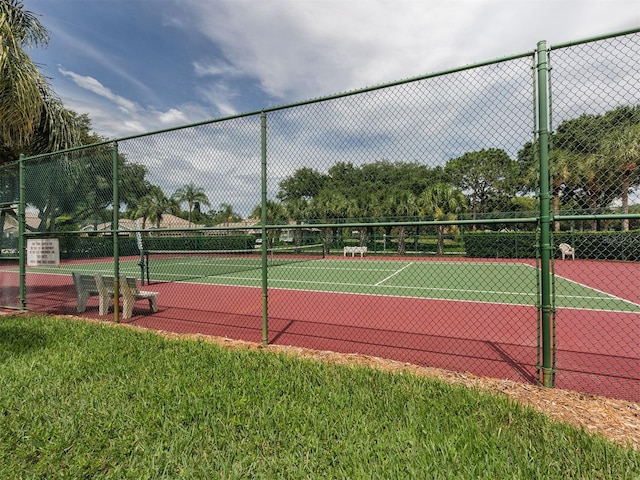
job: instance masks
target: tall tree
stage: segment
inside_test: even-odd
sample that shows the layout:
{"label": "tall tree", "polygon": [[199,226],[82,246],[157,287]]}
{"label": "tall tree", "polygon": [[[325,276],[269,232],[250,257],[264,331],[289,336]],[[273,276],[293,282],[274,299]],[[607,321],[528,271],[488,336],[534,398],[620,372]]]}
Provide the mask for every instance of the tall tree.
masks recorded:
{"label": "tall tree", "polygon": [[0,5],[0,142],[11,148],[19,148],[30,153],[41,153],[69,147],[78,144],[79,137],[75,114],[64,108],[62,103],[52,90],[47,80],[37,66],[31,59],[25,49],[46,45],[49,39],[48,32],[32,12],[25,10],[21,0],[1,0]]}
{"label": "tall tree", "polygon": [[[601,175],[602,171],[602,158],[595,153],[581,156],[579,162],[575,166],[577,174],[577,186],[573,194],[583,208],[588,209],[591,214],[598,214],[603,213],[603,209],[611,202],[607,197],[606,178]],[[598,221],[595,217],[592,221],[592,230],[598,230]]]}
{"label": "tall tree", "polygon": [[225,203],[220,204],[220,209],[218,213],[218,216],[226,226],[233,221],[235,215],[233,209],[232,205]]}
{"label": "tall tree", "polygon": [[188,207],[188,217],[189,227],[191,227],[191,219],[193,208],[195,203],[206,206],[210,206],[208,198],[203,188],[195,186],[196,185],[192,182],[180,188],[174,193],[173,198],[179,203],[186,202]]}
{"label": "tall tree", "polygon": [[[269,199],[266,204],[266,219],[267,225],[275,225],[287,223],[287,216],[283,204]],[[274,246],[276,238],[278,238],[280,234],[280,229],[268,229],[267,234],[268,246]],[[257,205],[251,213],[251,217],[256,218],[262,218],[262,205]]]}
{"label": "tall tree", "polygon": [[[318,219],[324,223],[332,223],[337,219],[344,218],[348,203],[344,195],[340,192],[333,190],[326,189],[319,192],[312,200],[309,204],[309,215]],[[332,244],[336,229],[331,227],[324,228],[325,238],[325,251],[329,251]]]}
{"label": "tall tree", "polygon": [[[603,163],[607,164],[606,175],[613,177],[613,183],[619,184],[622,210],[623,214],[629,214],[629,193],[632,186],[637,185],[640,181],[639,169],[640,165],[640,123],[632,126],[616,129],[604,139],[600,153]],[[623,231],[629,230],[629,219],[623,219]]]}
{"label": "tall tree", "polygon": [[[46,45],[48,41],[48,33],[33,13],[25,10],[21,0],[1,0],[0,5],[0,163],[12,162],[18,158],[18,153],[33,154],[56,150],[76,145],[79,140],[75,114],[65,109],[34,62],[30,58],[25,49]],[[11,207],[4,206],[0,210],[0,233],[3,229],[5,217],[17,215]],[[46,223],[46,215],[41,224],[41,229]]]}
{"label": "tall tree", "polygon": [[[308,216],[309,203],[303,198],[296,198],[285,201],[283,204],[285,214],[289,220],[294,221],[298,226],[302,220]],[[302,242],[302,229],[296,228],[294,232],[294,242],[297,247],[301,246]]]}
{"label": "tall tree", "polygon": [[450,176],[452,183],[470,197],[470,203],[473,219],[477,219],[478,215],[494,211],[504,211],[508,209],[504,202],[510,189],[515,188],[511,181],[517,166],[504,150],[492,148],[466,153],[460,157],[448,161],[445,167],[445,172]]}
{"label": "tall tree", "polygon": [[153,186],[147,195],[141,198],[132,213],[133,218],[143,217],[142,229],[146,228],[146,221],[148,220],[155,224],[156,228],[160,228],[163,214],[167,211],[170,202],[159,187]]}
{"label": "tall tree", "polygon": [[[637,127],[640,123],[640,105],[634,106],[620,106],[601,115],[587,114],[562,122],[553,136],[554,152],[561,152],[558,161],[571,159],[564,165],[570,169],[571,181],[563,186],[563,196],[577,203],[580,208],[589,209],[592,213],[601,213],[611,205],[615,200],[620,199],[623,205],[622,210],[628,213],[628,200],[629,192],[638,182],[638,164],[634,157],[634,151],[637,147]],[[598,229],[597,221],[593,220],[593,228]],[[623,222],[623,228],[628,228],[629,222]],[[552,163],[552,169],[559,171],[563,170],[556,168]]]}
{"label": "tall tree", "polygon": [[[573,154],[566,150],[558,149],[553,151],[551,163],[551,178],[550,185],[553,198],[553,208],[555,216],[560,214],[561,206],[561,197],[571,191],[576,186],[576,166],[579,162],[580,155]],[[560,222],[554,221],[554,231],[560,231]]]}
{"label": "tall tree", "polygon": [[295,172],[293,175],[280,182],[277,198],[283,201],[296,198],[302,198],[309,200],[317,195],[324,187],[327,177],[313,169],[307,167],[303,167]]}
{"label": "tall tree", "polygon": [[[362,222],[367,222],[378,213],[380,204],[378,197],[375,192],[361,192],[360,194],[347,200],[347,217],[357,219]],[[367,246],[368,236],[371,227],[361,227],[359,231],[360,240],[359,241],[359,246]]]}
{"label": "tall tree", "polygon": [[[433,216],[434,220],[438,221],[455,220],[458,214],[462,212],[466,209],[467,205],[466,199],[463,193],[450,184],[439,182],[427,188],[418,199],[418,203],[423,214]],[[444,254],[444,225],[437,225],[437,247],[439,256]]]}
{"label": "tall tree", "polygon": [[[418,205],[416,197],[411,191],[402,189],[395,189],[387,198],[388,212],[398,221],[406,221],[408,217],[414,217],[418,212]],[[405,241],[406,231],[406,226],[400,225],[398,232],[398,253],[403,255],[406,251]]]}

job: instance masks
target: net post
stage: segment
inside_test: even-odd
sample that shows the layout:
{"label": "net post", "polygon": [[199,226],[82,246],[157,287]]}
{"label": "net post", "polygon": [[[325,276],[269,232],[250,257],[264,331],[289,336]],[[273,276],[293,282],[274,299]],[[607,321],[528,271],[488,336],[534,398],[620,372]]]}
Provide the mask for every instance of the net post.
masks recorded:
{"label": "net post", "polygon": [[[138,263],[140,267],[140,271],[141,285],[145,285],[145,254],[143,250],[141,250],[140,253],[140,259]],[[147,286],[149,283],[149,279],[147,274]]]}
{"label": "net post", "polygon": [[[139,225],[137,219],[134,222],[134,227],[136,230],[136,241],[140,254],[140,258],[138,264],[141,270],[141,285],[145,285],[145,254],[144,247],[142,241],[142,234],[139,229]],[[149,278],[147,274],[147,282],[149,282]]]}

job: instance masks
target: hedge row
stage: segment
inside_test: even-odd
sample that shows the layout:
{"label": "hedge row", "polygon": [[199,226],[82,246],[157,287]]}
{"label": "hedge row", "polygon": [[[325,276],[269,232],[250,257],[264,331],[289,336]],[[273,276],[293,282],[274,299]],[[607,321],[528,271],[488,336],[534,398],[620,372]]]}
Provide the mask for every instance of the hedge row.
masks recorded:
{"label": "hedge row", "polygon": [[464,233],[462,237],[467,257],[480,258],[536,258],[536,251],[537,237],[535,232],[472,232],[470,233]]}
{"label": "hedge row", "polygon": [[[553,232],[553,244],[568,243],[576,249],[576,258],[587,259],[635,261],[640,260],[640,230],[626,232],[616,231],[594,232]],[[469,232],[462,235],[467,257],[478,258],[535,258],[537,254],[539,238],[535,232]],[[559,257],[559,252],[556,248],[555,257]]]}
{"label": "hedge row", "polygon": [[[90,258],[113,257],[113,239],[110,237],[87,237],[63,236],[59,238],[60,250],[60,259],[77,259]],[[121,256],[139,255],[139,251],[135,238],[129,237],[121,237],[119,240],[119,252]]]}
{"label": "hedge row", "polygon": [[[407,254],[416,253],[433,254],[437,249],[438,240],[436,235],[428,235],[424,234],[418,235],[411,234],[404,237],[405,247]],[[385,251],[391,253],[397,251],[399,235],[387,235],[386,238],[379,234],[368,237],[367,247],[369,252],[381,252]],[[444,235],[444,252],[454,253],[462,250],[460,236],[449,234]],[[331,248],[340,250],[345,246],[360,246],[360,242],[359,238],[353,237],[344,238],[336,237],[331,245]]]}
{"label": "hedge row", "polygon": [[605,260],[640,261],[640,230],[634,230],[625,232],[619,231],[595,232],[565,232],[554,234],[555,245],[562,243],[568,243],[574,247],[576,251],[576,258]]}

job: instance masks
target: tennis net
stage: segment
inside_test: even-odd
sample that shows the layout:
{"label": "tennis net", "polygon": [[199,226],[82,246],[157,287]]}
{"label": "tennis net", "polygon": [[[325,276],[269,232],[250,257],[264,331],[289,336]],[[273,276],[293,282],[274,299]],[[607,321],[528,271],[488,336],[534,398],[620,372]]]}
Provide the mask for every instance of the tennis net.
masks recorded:
{"label": "tennis net", "polygon": [[[262,248],[235,250],[192,250],[186,251],[164,250],[149,250],[144,252],[144,265],[146,269],[146,276],[148,284],[165,282],[184,281],[208,277],[221,276],[244,271],[261,269],[263,264]],[[297,262],[311,261],[324,258],[324,244],[288,247],[268,248],[266,254],[267,266],[271,267],[285,265]]]}

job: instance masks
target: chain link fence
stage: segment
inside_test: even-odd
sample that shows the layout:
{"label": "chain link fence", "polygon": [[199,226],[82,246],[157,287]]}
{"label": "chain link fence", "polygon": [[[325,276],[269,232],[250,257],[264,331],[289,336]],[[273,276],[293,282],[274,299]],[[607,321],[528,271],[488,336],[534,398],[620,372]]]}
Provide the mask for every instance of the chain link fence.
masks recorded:
{"label": "chain link fence", "polygon": [[[640,379],[638,271],[640,202],[637,196],[640,125],[639,32],[628,33],[546,49],[550,74],[541,81],[541,54],[532,52],[359,91],[27,159],[2,167],[2,303],[8,307],[112,319],[166,331],[215,335],[244,340],[382,357],[421,365],[571,389],[640,401],[638,383]],[[548,105],[550,120],[540,117]]]}
{"label": "chain link fence", "polygon": [[[555,217],[553,237],[555,246],[569,245],[576,251],[555,263],[555,317],[557,386],[591,390],[600,388],[609,395],[638,400],[638,394],[628,394],[640,390],[640,328],[636,306],[640,303],[640,287],[638,265],[640,258],[640,224],[637,216],[640,206],[637,188],[640,181],[640,72],[638,68],[640,37],[637,33],[585,43],[562,45],[550,49],[552,122],[551,196]],[[568,307],[563,299],[572,295],[565,278],[621,299],[628,305],[602,311],[596,306],[598,294],[586,295],[582,309]]]}

